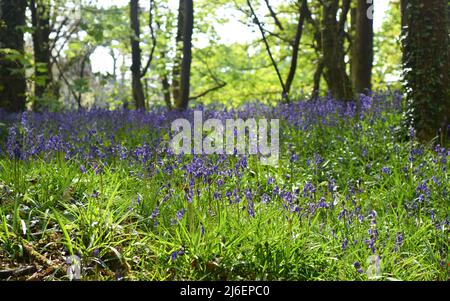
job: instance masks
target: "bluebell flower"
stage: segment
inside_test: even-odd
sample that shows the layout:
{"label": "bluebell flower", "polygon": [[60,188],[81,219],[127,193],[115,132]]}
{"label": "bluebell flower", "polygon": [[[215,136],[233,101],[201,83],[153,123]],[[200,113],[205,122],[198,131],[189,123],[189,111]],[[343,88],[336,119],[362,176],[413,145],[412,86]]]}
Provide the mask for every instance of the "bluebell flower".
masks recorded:
{"label": "bluebell flower", "polygon": [[336,187],[335,184],[336,184],[336,180],[334,179],[332,179],[328,181],[327,186],[329,192],[332,193],[333,193]]}
{"label": "bluebell flower", "polygon": [[347,211],[348,210],[344,209],[338,214],[338,218],[339,220],[347,215]]}
{"label": "bluebell flower", "polygon": [[253,202],[249,200],[248,203],[248,212],[250,216],[251,217],[255,217],[254,204]]}
{"label": "bluebell flower", "polygon": [[308,158],[306,162],[306,165],[309,166],[311,165],[311,160]]}
{"label": "bluebell flower", "polygon": [[21,147],[18,141],[17,132],[15,127],[10,127],[12,128],[9,128],[8,136],[6,144],[7,153],[8,153],[11,160],[14,159],[22,159],[22,152]]}
{"label": "bluebell flower", "polygon": [[344,252],[347,248],[348,245],[348,241],[349,240],[345,239],[342,244],[342,249]]}
{"label": "bluebell flower", "polygon": [[396,248],[402,246],[403,244],[403,234],[401,233],[399,233],[396,238]]}
{"label": "bluebell flower", "polygon": [[303,195],[304,197],[308,197],[312,198],[316,190],[315,186],[312,183],[308,182],[307,182],[304,187],[303,190]]}
{"label": "bluebell flower", "polygon": [[193,201],[194,194],[192,190],[193,189],[187,188],[185,190],[185,198],[188,203],[192,203]]}
{"label": "bluebell flower", "polygon": [[298,155],[294,154],[293,154],[290,159],[291,164],[292,163],[297,162],[299,158]]}
{"label": "bluebell flower", "polygon": [[270,196],[268,194],[264,193],[261,197],[261,202],[265,204],[267,204],[270,200]]}
{"label": "bluebell flower", "polygon": [[415,136],[415,130],[412,126],[410,129],[410,139],[413,140],[414,140]]}
{"label": "bluebell flower", "polygon": [[279,193],[279,189],[278,185],[274,187],[272,194],[275,196],[277,196]]}
{"label": "bluebell flower", "polygon": [[136,200],[139,206],[140,204],[141,206],[142,198],[141,193],[140,195],[139,192]]}
{"label": "bluebell flower", "polygon": [[156,207],[154,211],[152,213],[150,217],[152,219],[158,218],[157,217],[159,214],[159,207]]}
{"label": "bluebell flower", "polygon": [[388,167],[384,167],[383,166],[382,171],[384,174],[389,174],[390,176],[391,172],[391,169]]}
{"label": "bluebell flower", "polygon": [[314,155],[315,159],[315,165],[318,166],[322,164],[324,160],[323,159],[319,154],[316,154]]}
{"label": "bluebell flower", "polygon": [[321,198],[318,204],[318,208],[328,208],[328,206],[326,202],[324,197],[321,197]]}
{"label": "bluebell flower", "polygon": [[247,200],[251,200],[253,199],[253,195],[250,189],[246,189],[245,193],[245,197],[246,195]]}
{"label": "bluebell flower", "polygon": [[356,262],[353,264],[358,273],[361,274],[363,273],[363,271],[359,262]]}
{"label": "bluebell flower", "polygon": [[100,165],[96,162],[94,162],[93,167],[94,171],[96,175],[101,174],[103,171],[103,165]]}
{"label": "bluebell flower", "polygon": [[177,220],[181,220],[184,216],[185,214],[185,210],[184,208],[182,209],[178,211],[177,210],[176,216]]}

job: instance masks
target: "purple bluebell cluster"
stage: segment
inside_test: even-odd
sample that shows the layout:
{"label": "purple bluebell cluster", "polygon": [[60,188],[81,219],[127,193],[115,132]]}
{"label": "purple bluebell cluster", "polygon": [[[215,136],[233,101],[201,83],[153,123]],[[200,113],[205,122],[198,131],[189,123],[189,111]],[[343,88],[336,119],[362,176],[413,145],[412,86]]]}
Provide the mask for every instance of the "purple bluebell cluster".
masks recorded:
{"label": "purple bluebell cluster", "polygon": [[[344,120],[350,120],[357,114],[355,104],[336,101],[330,97],[309,102],[297,102],[289,104],[280,104],[274,107],[258,104],[249,104],[239,109],[226,109],[222,107],[211,109],[201,106],[182,112],[173,111],[169,112],[162,108],[157,108],[150,112],[134,111],[109,111],[97,109],[86,111],[51,113],[33,113],[27,112],[17,115],[1,116],[10,123],[17,121],[9,130],[5,148],[10,158],[25,160],[39,155],[49,160],[56,153],[63,153],[68,160],[74,157],[85,161],[96,160],[126,160],[145,164],[161,154],[170,153],[168,142],[164,135],[171,136],[170,126],[173,119],[182,118],[193,121],[193,110],[203,110],[204,119],[211,118],[217,118],[223,121],[227,119],[238,118],[242,119],[264,117],[268,119],[281,119],[290,129],[305,130],[316,124],[335,126]],[[401,110],[401,96],[395,94],[392,98],[382,94],[376,94],[371,97],[363,97],[364,105],[360,117],[374,120],[380,116],[384,110]],[[317,166],[322,163],[321,155],[315,154],[314,161]],[[290,161],[296,161],[299,155],[293,154]],[[196,162],[193,162],[191,171],[200,172],[205,171],[194,171]]]}
{"label": "purple bluebell cluster", "polygon": [[[286,221],[299,220],[309,226],[319,225],[323,234],[328,233],[340,252],[347,253],[355,245],[368,254],[380,254],[389,241],[389,250],[399,253],[408,238],[405,233],[395,231],[391,238],[388,234],[392,225],[382,221],[386,211],[394,208],[409,218],[411,224],[423,223],[421,214],[425,213],[440,234],[448,228],[448,217],[442,213],[442,203],[448,200],[448,159],[450,151],[439,144],[432,154],[418,143],[412,129],[409,140],[403,148],[395,144],[396,126],[384,126],[393,115],[401,112],[402,104],[401,94],[376,94],[362,97],[361,112],[357,112],[355,103],[340,102],[328,97],[309,102],[297,102],[272,106],[249,104],[237,109],[228,109],[221,107],[199,107],[182,112],[169,112],[161,108],[150,112],[93,110],[89,111],[50,113],[24,113],[20,115],[0,115],[10,125],[5,139],[1,145],[0,159],[27,163],[39,158],[47,162],[64,160],[81,174],[100,178],[120,167],[132,176],[148,182],[160,177],[164,183],[160,188],[161,200],[147,211],[147,215],[155,227],[166,222],[175,227],[192,218],[188,208],[203,205],[207,215],[218,216],[217,207],[235,209],[248,220],[255,221],[264,208],[277,208]],[[259,118],[280,119],[281,160],[277,168],[257,166],[252,155],[174,155],[169,146],[172,135],[171,122],[178,118],[193,119],[193,110],[202,110],[205,119]],[[134,204],[145,208],[147,195],[137,193]],[[204,221],[198,223],[201,235],[209,234],[208,224]],[[394,182],[399,187],[409,187],[402,191],[390,191]],[[174,262],[184,251],[171,252],[171,258]],[[360,263],[355,261],[354,267],[358,273],[364,273]],[[103,194],[95,190],[90,197],[101,199]],[[171,213],[169,219],[164,219],[165,209]],[[371,190],[383,191],[376,196],[371,195]],[[360,235],[351,236],[354,229],[358,229]],[[376,150],[371,143],[381,144]],[[352,136],[344,134],[344,127]],[[389,145],[393,145],[392,149],[386,150]]]}

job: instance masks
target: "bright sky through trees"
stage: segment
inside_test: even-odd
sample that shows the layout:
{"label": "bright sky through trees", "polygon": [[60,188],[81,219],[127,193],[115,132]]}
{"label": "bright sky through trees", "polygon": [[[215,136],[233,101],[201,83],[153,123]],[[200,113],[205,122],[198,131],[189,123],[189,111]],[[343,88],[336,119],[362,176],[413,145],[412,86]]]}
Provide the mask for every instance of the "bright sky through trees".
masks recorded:
{"label": "bright sky through trees", "polygon": [[[259,38],[259,33],[238,21],[235,16],[238,12],[232,9],[224,9],[223,12],[225,16],[229,15],[229,22],[222,24],[217,24],[215,28],[220,37],[222,42],[226,44],[238,43],[242,43]],[[94,72],[108,73],[113,74],[113,69],[112,71],[113,62],[108,49],[104,47],[100,47],[92,54],[91,59],[93,73]],[[380,29],[384,16],[389,4],[389,0],[378,0],[374,2],[374,24],[375,30]],[[120,6],[128,5],[129,0],[98,0],[98,5],[102,7],[108,7],[113,5]],[[194,45],[197,47],[201,47],[208,44],[207,38],[198,37],[198,41],[194,41]],[[178,7],[178,0],[170,0],[169,5],[176,11]],[[148,1],[141,1],[140,5],[143,7],[148,7]],[[276,6],[279,3],[283,0],[272,0],[271,2]]]}

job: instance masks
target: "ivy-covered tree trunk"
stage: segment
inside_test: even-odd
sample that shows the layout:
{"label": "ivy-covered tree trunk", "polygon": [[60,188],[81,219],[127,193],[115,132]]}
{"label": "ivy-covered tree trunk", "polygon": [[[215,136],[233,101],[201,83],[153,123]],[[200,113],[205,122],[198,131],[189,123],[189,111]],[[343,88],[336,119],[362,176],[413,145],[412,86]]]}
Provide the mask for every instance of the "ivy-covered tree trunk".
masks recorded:
{"label": "ivy-covered tree trunk", "polygon": [[47,91],[51,91],[50,86],[52,81],[50,41],[50,0],[30,0],[30,6],[33,29],[33,44],[35,63],[35,99],[33,103],[33,110],[41,110],[43,99]]}
{"label": "ivy-covered tree trunk", "polygon": [[450,49],[449,40],[448,0],[407,0],[404,36],[404,55],[403,59],[404,69],[404,82],[406,89],[408,104],[407,118],[416,131],[418,138],[424,141],[428,141],[438,136],[440,144],[448,136],[450,115]]}
{"label": "ivy-covered tree trunk", "polygon": [[23,62],[24,50],[24,37],[23,28],[25,25],[25,12],[27,0],[0,0],[0,108],[10,112],[17,112],[25,110],[26,96],[26,80]]}
{"label": "ivy-covered tree trunk", "polygon": [[183,29],[182,33],[183,41],[183,54],[181,66],[180,81],[180,93],[179,98],[175,100],[176,102],[176,108],[182,110],[186,109],[188,105],[190,94],[190,78],[192,55],[192,38],[194,21],[193,0],[183,0]]}
{"label": "ivy-covered tree trunk", "polygon": [[371,84],[373,61],[374,56],[373,49],[374,34],[373,25],[373,21],[372,4],[367,2],[366,0],[358,0],[357,4],[354,45],[354,50],[352,60],[352,75],[355,92],[359,94],[371,89]]}
{"label": "ivy-covered tree trunk", "polygon": [[[341,10],[339,4],[339,0],[323,0],[323,6],[322,29],[322,42],[324,69],[324,75],[330,91],[335,98],[343,100],[353,100],[353,91],[351,81],[346,71],[345,55],[344,48],[344,39],[345,35],[344,26],[350,7],[350,0],[344,0],[343,5]],[[339,22],[337,19],[339,10],[341,12]]]}
{"label": "ivy-covered tree trunk", "polygon": [[145,109],[145,97],[141,80],[141,58],[140,37],[139,8],[139,0],[130,0],[130,21],[132,32],[131,40],[132,56],[132,64],[131,68],[132,74],[132,90],[133,98],[135,103],[136,109]]}

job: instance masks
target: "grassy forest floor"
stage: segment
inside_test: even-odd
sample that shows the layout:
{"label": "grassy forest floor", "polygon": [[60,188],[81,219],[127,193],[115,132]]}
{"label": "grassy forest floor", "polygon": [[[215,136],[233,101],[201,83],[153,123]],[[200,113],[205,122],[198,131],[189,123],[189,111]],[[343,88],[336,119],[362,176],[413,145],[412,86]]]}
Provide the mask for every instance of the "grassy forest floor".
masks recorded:
{"label": "grassy forest floor", "polygon": [[220,119],[239,117],[245,119],[257,116],[280,119],[281,158],[277,167],[263,166],[256,156],[175,156],[168,151],[170,121],[176,117],[192,118],[192,111],[168,113],[163,109],[145,113],[129,111],[102,111],[9,115],[2,115],[3,143],[0,155],[0,279],[67,279],[68,257],[76,254],[82,261],[81,280],[269,280],[447,280],[449,275],[448,242],[450,191],[448,149],[423,145],[416,141],[413,133],[405,136],[400,129],[403,101],[399,95],[380,94],[362,99],[363,114],[356,116],[354,103],[341,103],[328,98],[310,102],[298,102],[270,107],[251,104],[235,110],[204,108],[205,119],[213,116]]}

